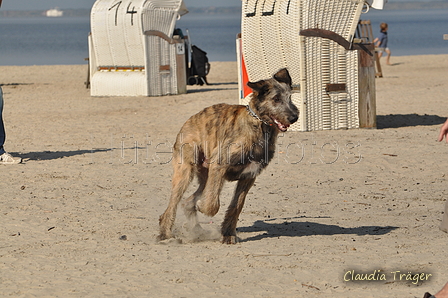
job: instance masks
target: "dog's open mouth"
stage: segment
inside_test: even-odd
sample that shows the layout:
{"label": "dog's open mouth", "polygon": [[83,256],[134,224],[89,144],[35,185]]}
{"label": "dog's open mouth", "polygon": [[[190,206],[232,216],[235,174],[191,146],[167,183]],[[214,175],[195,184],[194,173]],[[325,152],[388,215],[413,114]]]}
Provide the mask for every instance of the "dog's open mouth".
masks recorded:
{"label": "dog's open mouth", "polygon": [[274,122],[277,126],[280,131],[285,132],[286,132],[290,125],[288,124],[284,124],[282,123],[278,120],[272,117],[271,117]]}

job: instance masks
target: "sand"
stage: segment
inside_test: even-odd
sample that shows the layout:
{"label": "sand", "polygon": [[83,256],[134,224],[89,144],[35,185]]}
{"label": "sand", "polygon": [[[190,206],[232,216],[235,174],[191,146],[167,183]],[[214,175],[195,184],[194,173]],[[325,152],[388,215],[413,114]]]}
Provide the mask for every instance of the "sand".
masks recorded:
{"label": "sand", "polygon": [[[175,229],[182,243],[171,241],[156,243],[159,216],[167,205],[171,181],[170,148],[178,131],[186,119],[206,106],[223,102],[237,104],[238,94],[236,62],[213,62],[208,78],[212,86],[188,86],[188,94],[162,97],[91,97],[84,85],[88,66],[0,66],[0,77],[5,99],[4,119],[7,131],[6,150],[24,159],[24,164],[1,166],[0,267],[0,296],[33,297],[422,297],[425,291],[436,292],[448,280],[447,235],[438,229],[447,195],[447,170],[448,144],[436,142],[439,128],[447,116],[448,55],[392,57],[393,66],[383,66],[384,77],[376,80],[378,129],[302,132],[288,132],[280,137],[275,160],[260,176],[249,194],[238,224],[239,244],[223,245],[215,237],[235,184],[227,183],[221,197],[221,210],[214,218],[200,217],[203,228],[210,232],[199,239],[194,239],[184,231],[184,216],[180,210]],[[370,281],[353,281],[361,277],[363,273]]]}

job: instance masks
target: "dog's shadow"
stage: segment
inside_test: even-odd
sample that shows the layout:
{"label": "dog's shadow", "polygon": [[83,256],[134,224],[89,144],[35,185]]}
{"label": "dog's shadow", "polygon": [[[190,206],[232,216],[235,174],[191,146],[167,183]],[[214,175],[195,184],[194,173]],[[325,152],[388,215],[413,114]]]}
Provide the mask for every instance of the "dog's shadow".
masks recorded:
{"label": "dog's shadow", "polygon": [[76,156],[96,153],[101,152],[108,152],[114,149],[91,149],[90,150],[86,150],[64,151],[48,151],[36,152],[20,153],[10,152],[15,156],[22,158],[24,160],[30,160],[34,161],[45,160],[52,160],[59,159]]}
{"label": "dog's shadow", "polygon": [[384,235],[398,228],[393,226],[362,226],[350,228],[346,228],[335,225],[330,225],[307,221],[302,222],[286,219],[281,223],[270,223],[270,221],[278,221],[278,219],[270,219],[268,220],[257,220],[252,226],[244,227],[240,227],[236,230],[239,232],[245,232],[249,233],[266,231],[264,233],[241,240],[240,242],[245,242],[259,240],[266,238],[283,237],[297,237],[319,235],[346,235],[351,234],[359,236],[368,235]]}

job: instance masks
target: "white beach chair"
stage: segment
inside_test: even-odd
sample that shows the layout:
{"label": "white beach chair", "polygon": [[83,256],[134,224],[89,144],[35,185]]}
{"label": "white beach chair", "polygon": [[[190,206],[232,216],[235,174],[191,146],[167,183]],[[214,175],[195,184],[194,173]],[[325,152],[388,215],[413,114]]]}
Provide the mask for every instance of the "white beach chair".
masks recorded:
{"label": "white beach chair", "polygon": [[91,91],[91,96],[156,96],[172,94],[186,93],[186,80],[185,47],[184,41],[173,36],[176,21],[180,15],[186,13],[182,0],[125,0],[121,1],[109,0],[97,0],[93,6],[91,13],[91,34],[89,38],[89,52]]}

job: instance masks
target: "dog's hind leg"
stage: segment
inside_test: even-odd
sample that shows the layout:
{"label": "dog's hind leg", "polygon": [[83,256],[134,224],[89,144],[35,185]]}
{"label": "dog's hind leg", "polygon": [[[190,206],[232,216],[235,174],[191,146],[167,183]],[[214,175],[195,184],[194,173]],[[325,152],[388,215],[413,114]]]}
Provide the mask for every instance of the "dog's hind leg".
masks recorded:
{"label": "dog's hind leg", "polygon": [[193,165],[189,163],[185,162],[178,163],[173,159],[174,165],[174,173],[172,179],[172,187],[170,200],[167,208],[165,212],[160,216],[159,223],[160,229],[160,233],[157,239],[160,241],[161,240],[167,239],[172,237],[172,233],[171,231],[176,217],[177,207],[193,177]]}
{"label": "dog's hind leg", "polygon": [[250,189],[253,185],[255,181],[255,178],[251,178],[249,179],[239,180],[237,184],[234,196],[227,210],[221,227],[222,239],[222,243],[231,244],[235,244],[237,241],[236,232],[236,228],[238,220],[239,214],[241,213],[245,200],[245,198]]}

